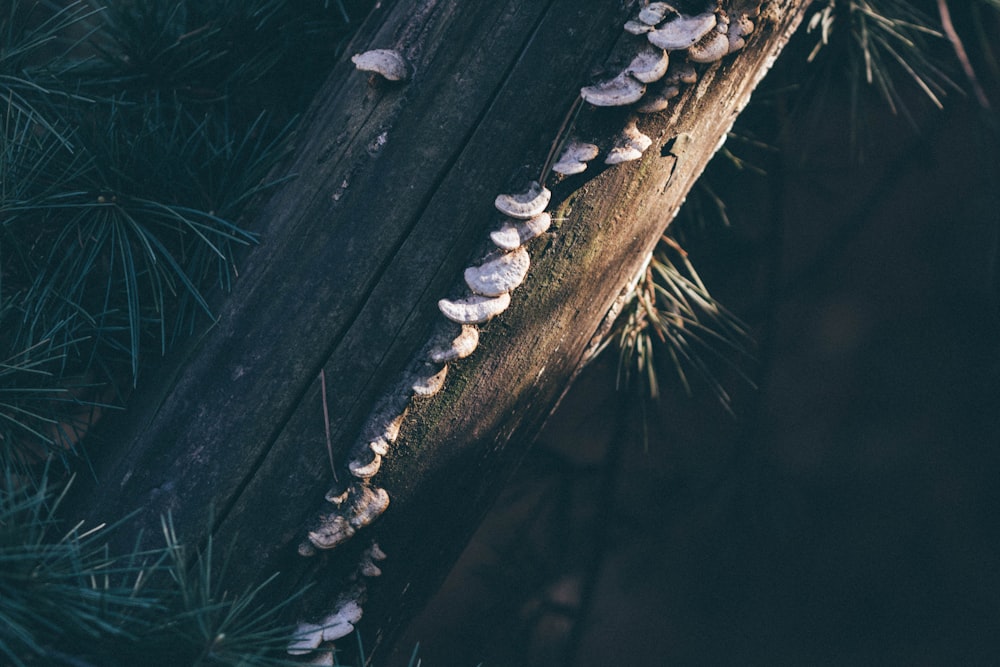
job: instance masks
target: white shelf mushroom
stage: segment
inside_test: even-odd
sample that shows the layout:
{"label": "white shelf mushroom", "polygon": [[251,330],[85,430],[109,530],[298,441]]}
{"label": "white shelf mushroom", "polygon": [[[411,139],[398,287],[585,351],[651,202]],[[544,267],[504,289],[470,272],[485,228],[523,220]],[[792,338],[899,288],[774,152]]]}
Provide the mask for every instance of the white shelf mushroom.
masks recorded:
{"label": "white shelf mushroom", "polygon": [[372,449],[366,449],[362,453],[360,458],[351,460],[348,465],[350,473],[355,477],[364,480],[369,479],[379,472],[382,456]]}
{"label": "white shelf mushroom", "polygon": [[353,623],[344,621],[342,622],[333,623],[324,627],[322,635],[324,641],[334,641],[350,634],[355,628]]}
{"label": "white shelf mushroom", "polygon": [[696,83],[698,78],[697,72],[691,64],[686,62],[680,62],[676,59],[672,61],[667,73],[662,81],[667,85],[692,84]]}
{"label": "white shelf mushroom", "polygon": [[678,12],[670,4],[663,2],[653,2],[641,9],[638,15],[639,20],[647,25],[654,26],[662,22],[668,14],[675,14]]}
{"label": "white shelf mushroom", "polygon": [[514,250],[489,260],[478,266],[465,268],[464,278],[467,285],[474,293],[485,296],[496,297],[512,291],[522,283],[528,272],[530,265],[530,255],[524,247],[519,247]]}
{"label": "white shelf mushroom", "polygon": [[349,489],[338,483],[325,494],[325,500],[337,507],[344,503],[347,499]]}
{"label": "white shelf mushroom", "polygon": [[587,167],[587,162],[598,156],[599,149],[596,145],[572,139],[565,146],[558,161],[552,165],[552,171],[564,175],[571,175],[583,172]]}
{"label": "white shelf mushroom", "polygon": [[625,70],[639,81],[645,83],[651,83],[660,79],[666,74],[669,64],[669,56],[665,50],[652,47],[646,47],[637,54]]}
{"label": "white shelf mushroom", "polygon": [[729,41],[729,54],[742,49],[746,44],[746,37],[753,33],[755,26],[754,22],[746,15],[740,15],[739,17],[731,21],[727,32],[727,36]]}
{"label": "white shelf mushroom", "polygon": [[715,14],[711,12],[690,16],[681,15],[647,34],[648,41],[656,46],[668,50],[685,49],[693,45],[715,27],[717,19]]}
{"label": "white shelf mushroom", "polygon": [[323,623],[327,625],[333,625],[339,623],[356,623],[360,621],[363,616],[363,610],[357,600],[351,599],[347,599],[341,601],[333,612],[323,619]]}
{"label": "white shelf mushroom", "polygon": [[374,560],[378,561],[382,561],[386,559],[387,555],[380,547],[377,542],[373,542],[369,548],[366,553]]}
{"label": "white shelf mushroom", "polygon": [[613,106],[624,106],[638,101],[645,92],[645,85],[632,76],[625,70],[613,79],[590,86],[581,88],[580,94],[583,99],[593,105],[606,107]]}
{"label": "white shelf mushroom", "polygon": [[352,508],[352,512],[349,518],[350,525],[357,529],[368,525],[384,512],[388,507],[390,499],[387,492],[381,488],[373,488],[365,485],[360,487],[360,492],[357,499]]}
{"label": "white shelf mushroom", "polygon": [[548,204],[551,197],[551,191],[533,180],[524,192],[513,194],[499,194],[495,200],[495,207],[502,213],[516,219],[529,219],[543,212]]}
{"label": "white shelf mushroom", "polygon": [[364,612],[356,600],[343,600],[335,610],[321,621],[323,641],[334,641],[350,634],[354,629],[354,624],[360,621]]}
{"label": "white shelf mushroom", "polygon": [[375,49],[353,55],[351,59],[358,71],[373,72],[390,81],[404,81],[410,76],[410,66],[399,52],[388,49]]}
{"label": "white shelf mushroom", "polygon": [[312,624],[308,623],[298,623],[292,640],[287,647],[286,650],[289,655],[306,655],[317,649],[323,640],[323,625]]}
{"label": "white shelf mushroom", "polygon": [[[376,454],[383,456],[387,454],[390,444],[394,442],[398,437],[402,423],[407,413],[407,409],[405,407],[398,415],[391,419],[387,419],[383,414],[379,414],[375,419],[375,425],[366,432],[369,439],[366,447]],[[378,426],[381,421],[381,428]]]}
{"label": "white shelf mushroom", "polygon": [[634,35],[641,35],[650,32],[655,29],[654,26],[635,20],[629,20],[623,26],[625,31]]}
{"label": "white shelf mushroom", "polygon": [[454,338],[447,344],[434,347],[428,355],[433,363],[444,363],[457,359],[462,359],[471,355],[478,346],[479,332],[476,326],[462,325],[460,334]]}
{"label": "white shelf mushroom", "polygon": [[496,297],[489,297],[478,295],[456,300],[442,299],[438,302],[439,309],[446,318],[454,322],[462,324],[476,324],[483,323],[502,313],[510,304],[510,296],[508,292]]}
{"label": "white shelf mushroom", "polygon": [[642,113],[652,113],[665,110],[669,104],[669,100],[680,94],[680,88],[676,85],[664,85],[654,93],[646,95],[640,104],[635,107],[636,111]]}
{"label": "white shelf mushroom", "polygon": [[402,424],[407,412],[405,407],[397,416],[387,422],[384,427],[383,432],[381,437],[390,443],[394,442],[398,437]]}
{"label": "white shelf mushroom", "polygon": [[331,549],[351,538],[355,534],[355,529],[345,517],[335,513],[321,517],[320,524],[317,528],[307,533],[307,538],[317,549]]}
{"label": "white shelf mushroom", "polygon": [[[306,655],[318,649],[323,642],[333,642],[350,634],[364,615],[357,596],[364,594],[364,584],[352,592],[353,597],[340,597],[334,611],[317,623],[299,623],[292,640],[285,649],[288,654],[297,656]],[[365,551],[359,563],[359,571],[363,570],[366,562],[371,563],[370,551]],[[324,656],[319,656],[308,664],[333,664],[319,660]],[[323,655],[332,656],[332,652]]]}
{"label": "white shelf mushroom", "polygon": [[414,394],[418,396],[427,397],[433,396],[441,391],[445,383],[447,374],[448,366],[444,364],[441,369],[431,374],[420,377],[414,381],[411,388]]}
{"label": "white shelf mushroom", "polygon": [[725,33],[713,30],[687,50],[688,58],[691,62],[706,63],[714,62],[719,60],[729,53],[730,44],[729,39]]}
{"label": "white shelf mushroom", "polygon": [[549,213],[544,212],[526,221],[505,222],[500,229],[490,233],[490,238],[497,247],[503,250],[513,250],[530,240],[546,232],[551,224],[551,217]]}
{"label": "white shelf mushroom", "polygon": [[624,129],[616,145],[609,153],[605,161],[609,165],[617,164],[628,161],[639,159],[642,155],[652,144],[652,139],[639,130],[633,118]]}
{"label": "white shelf mushroom", "polygon": [[401,426],[408,411],[409,392],[405,392],[400,397],[395,394],[384,397],[379,406],[369,417],[360,437],[361,443],[355,449],[368,450],[384,457],[387,453],[390,445],[398,438]]}
{"label": "white shelf mushroom", "polygon": [[373,562],[369,560],[362,562],[359,567],[359,572],[362,576],[370,578],[381,576],[382,570]]}
{"label": "white shelf mushroom", "polygon": [[379,437],[368,442],[368,448],[375,454],[381,456],[385,456],[388,454],[390,442],[385,437]]}
{"label": "white shelf mushroom", "polygon": [[377,543],[373,543],[370,547],[363,552],[360,559],[358,567],[358,572],[364,577],[379,577],[382,573],[381,568],[374,562],[385,560],[386,554],[378,547]]}

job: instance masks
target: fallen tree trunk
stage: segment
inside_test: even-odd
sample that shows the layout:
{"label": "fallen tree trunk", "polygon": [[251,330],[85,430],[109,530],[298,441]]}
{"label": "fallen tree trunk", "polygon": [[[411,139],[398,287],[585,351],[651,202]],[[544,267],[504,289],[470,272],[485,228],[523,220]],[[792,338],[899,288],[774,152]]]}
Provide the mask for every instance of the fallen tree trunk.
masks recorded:
{"label": "fallen tree trunk", "polygon": [[[258,210],[256,227],[264,242],[249,255],[215,325],[173,367],[138,391],[126,415],[104,431],[110,443],[96,457],[97,483],[78,485],[75,503],[93,520],[108,521],[141,507],[126,525],[156,537],[161,516],[170,513],[184,543],[202,543],[210,533],[236,545],[232,585],[239,589],[279,569],[284,575],[269,589],[276,597],[316,579],[298,612],[304,618],[321,617],[373,538],[388,555],[381,578],[367,587],[366,626],[387,637],[433,591],[507,476],[586,358],[620,295],[644,264],[662,233],[802,16],[806,0],[767,1],[745,48],[710,65],[661,112],[638,116],[638,128],[653,141],[640,159],[612,167],[601,160],[635,111],[625,108],[576,108],[581,86],[615,75],[643,40],[620,29],[637,8],[610,2],[592,6],[567,0],[463,3],[452,0],[397,1],[376,7],[348,52],[392,47],[414,67],[408,82],[389,82],[339,63],[305,118],[288,171],[297,174]],[[408,399],[400,433],[371,482],[390,496],[389,510],[343,545],[307,559],[298,553],[317,517],[333,511],[323,495],[335,480],[358,482],[346,468],[372,415],[407,379],[418,353],[442,325],[438,299],[463,295],[462,271],[490,253],[489,233],[501,224],[493,199],[535,180],[570,118],[576,135],[601,147],[603,156],[580,175],[549,179],[553,228],[528,244],[532,267],[504,313],[480,327],[477,351],[450,364],[443,391],[433,396]],[[323,409],[329,410],[332,457],[328,454]]]}

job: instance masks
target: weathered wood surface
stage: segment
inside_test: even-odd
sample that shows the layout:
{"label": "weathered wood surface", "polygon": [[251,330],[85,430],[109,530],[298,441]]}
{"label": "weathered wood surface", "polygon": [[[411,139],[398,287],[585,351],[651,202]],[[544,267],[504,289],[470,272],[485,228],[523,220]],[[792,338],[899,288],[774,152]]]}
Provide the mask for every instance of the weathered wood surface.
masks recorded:
{"label": "weathered wood surface", "polygon": [[[275,594],[320,574],[300,613],[323,608],[359,549],[376,536],[390,557],[370,591],[365,615],[387,629],[421,603],[461,548],[505,476],[562,394],[615,299],[640,267],[801,16],[806,0],[768,1],[747,49],[711,66],[662,113],[640,117],[638,126],[655,141],[641,160],[611,168],[598,163],[553,187],[553,230],[530,244],[532,268],[506,313],[481,328],[480,347],[471,358],[452,363],[444,392],[433,398],[414,400],[400,437],[375,480],[393,499],[387,514],[341,549],[309,560],[295,554],[304,524],[320,506],[330,480],[318,375],[324,370],[335,458],[341,463],[369,411],[438,322],[437,299],[459,293],[462,269],[481,258],[499,221],[492,199],[535,178],[578,91],[607,59],[632,41],[620,28],[633,9],[616,2],[401,0],[377,7],[347,52],[398,47],[416,67],[409,83],[388,83],[354,71],[347,59],[334,70],[304,121],[289,171],[299,174],[261,207],[257,226],[264,242],[248,257],[215,325],[171,372],[150,382],[124,419],[117,420],[97,463],[97,484],[80,486],[76,501],[92,518],[109,522],[139,507],[129,525],[158,535],[160,516],[169,512],[185,542],[203,541],[213,506],[215,534],[237,542],[237,585],[281,569]],[[629,114],[621,109],[583,110],[578,134],[607,148]]]}

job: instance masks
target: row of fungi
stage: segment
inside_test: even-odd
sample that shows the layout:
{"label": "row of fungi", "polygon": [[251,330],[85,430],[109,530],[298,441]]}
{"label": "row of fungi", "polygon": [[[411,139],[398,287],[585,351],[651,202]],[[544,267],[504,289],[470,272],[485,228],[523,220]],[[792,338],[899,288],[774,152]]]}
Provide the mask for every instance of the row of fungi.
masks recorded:
{"label": "row of fungi", "polygon": [[[469,357],[479,345],[479,326],[505,311],[511,303],[511,293],[524,282],[531,264],[526,244],[547,231],[553,219],[547,211],[552,191],[533,180],[523,192],[497,195],[494,206],[507,218],[490,236],[493,247],[479,264],[466,268],[463,276],[468,295],[438,300],[439,310],[446,319],[396,385],[382,400],[370,416],[347,464],[352,480],[336,483],[326,496],[326,508],[316,516],[298,550],[303,557],[337,547],[380,516],[390,505],[387,491],[370,484],[399,434],[413,397],[432,397],[444,388],[449,362]],[[743,47],[760,9],[760,0],[734,0],[728,12],[717,6],[687,15],[668,2],[649,2],[623,27],[628,34],[646,38],[625,69],[609,80],[581,88],[580,97],[594,107],[631,107],[640,114],[663,111],[684,85],[698,81],[693,63],[713,62]],[[361,616],[361,605],[365,592],[364,580],[382,572],[375,562],[386,557],[375,543],[362,556],[348,590],[339,597],[333,612],[317,624],[302,623],[287,652],[303,656],[349,633]],[[353,56],[357,69],[372,72],[393,81],[407,80],[413,71],[398,52],[380,49]],[[603,160],[609,166],[641,158],[653,141],[640,131],[632,115]],[[598,145],[570,137],[551,170],[565,177],[583,172],[600,151]],[[314,664],[332,664],[332,652],[318,655]],[[681,50],[687,55],[684,60],[670,55]]]}

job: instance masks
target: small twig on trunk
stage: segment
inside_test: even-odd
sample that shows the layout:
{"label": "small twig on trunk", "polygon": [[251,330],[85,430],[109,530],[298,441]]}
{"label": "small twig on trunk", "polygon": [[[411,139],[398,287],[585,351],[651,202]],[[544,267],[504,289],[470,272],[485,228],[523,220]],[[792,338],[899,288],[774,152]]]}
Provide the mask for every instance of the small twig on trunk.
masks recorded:
{"label": "small twig on trunk", "polygon": [[330,424],[326,392],[325,371],[321,369],[319,378],[321,385],[321,396],[323,407],[323,412],[325,431],[326,443],[329,461],[334,480],[338,482],[336,468],[333,457]]}

